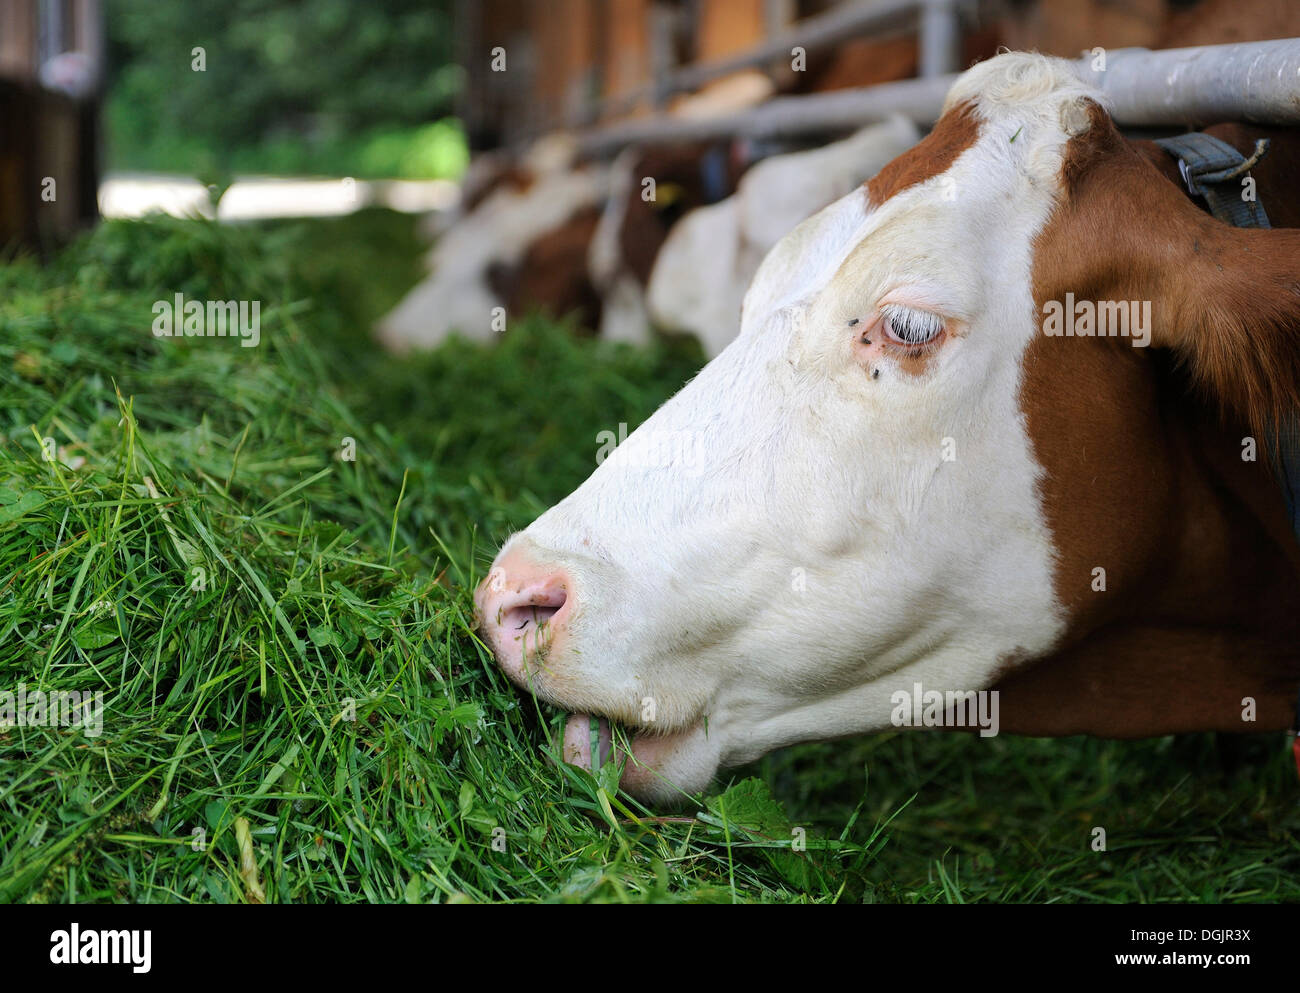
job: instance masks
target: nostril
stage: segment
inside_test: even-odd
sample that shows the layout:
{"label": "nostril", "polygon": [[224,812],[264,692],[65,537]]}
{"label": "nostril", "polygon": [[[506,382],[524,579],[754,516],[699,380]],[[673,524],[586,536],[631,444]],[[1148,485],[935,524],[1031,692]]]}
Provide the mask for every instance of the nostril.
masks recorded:
{"label": "nostril", "polygon": [[520,632],[532,626],[540,626],[548,622],[563,607],[563,594],[561,594],[559,603],[555,605],[543,604],[526,604],[513,607],[503,610],[501,620],[502,627],[508,632]]}
{"label": "nostril", "polygon": [[499,608],[497,622],[502,632],[509,636],[518,637],[544,626],[560,613],[567,601],[567,593],[562,587],[546,590],[522,590],[515,596],[506,598]]}

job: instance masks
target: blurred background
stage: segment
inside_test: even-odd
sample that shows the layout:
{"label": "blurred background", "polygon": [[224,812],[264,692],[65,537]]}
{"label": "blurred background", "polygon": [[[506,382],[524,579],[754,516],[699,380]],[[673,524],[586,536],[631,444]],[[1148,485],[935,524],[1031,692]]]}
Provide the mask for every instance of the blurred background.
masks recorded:
{"label": "blurred background", "polygon": [[[236,179],[267,175],[410,181],[408,186],[247,188],[226,207],[228,217],[335,213],[378,202],[410,211],[450,210],[471,152],[514,147],[555,128],[576,130],[664,111],[689,116],[730,113],[782,93],[822,92],[953,72],[1005,46],[1071,56],[1091,47],[1166,47],[1285,37],[1295,32],[1296,5],[1284,0],[867,0],[199,0],[162,4],[143,0],[6,0],[0,7],[0,112],[6,125],[0,172],[0,242],[38,246],[94,221],[100,208],[108,217],[203,210]],[[36,179],[59,176],[66,194],[47,204],[25,195]],[[806,65],[791,69],[792,42],[806,52]]]}

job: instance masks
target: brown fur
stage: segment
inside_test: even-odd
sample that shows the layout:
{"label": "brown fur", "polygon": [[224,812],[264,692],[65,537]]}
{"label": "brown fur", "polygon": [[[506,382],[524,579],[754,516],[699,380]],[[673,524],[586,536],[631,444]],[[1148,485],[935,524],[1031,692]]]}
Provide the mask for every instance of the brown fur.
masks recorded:
{"label": "brown fur", "polygon": [[870,203],[877,208],[901,191],[945,172],[963,152],[973,145],[979,136],[979,124],[971,106],[963,104],[944,115],[929,135],[921,142],[894,159],[865,184]]}
{"label": "brown fur", "polygon": [[[1300,670],[1300,557],[1261,443],[1258,462],[1242,462],[1242,438],[1297,402],[1297,232],[1233,230],[1201,212],[1136,143],[1126,143],[1098,108],[1089,131],[1072,141],[1063,168],[1064,198],[1035,246],[1034,297],[1037,308],[1072,291],[1078,299],[1151,299],[1157,348],[1133,348],[1126,338],[1036,337],[1025,354],[1022,406],[1042,476],[1043,508],[1057,548],[1055,589],[1068,614],[1068,631],[1054,655],[1005,677],[997,687],[1002,693],[1002,725],[1007,731],[1037,734],[1089,733],[1126,737],[1194,730],[1245,731],[1288,728]],[[1265,206],[1291,193],[1260,182]],[[1245,697],[1258,701],[1257,722],[1242,722]],[[1106,569],[1106,591],[1091,588],[1095,567]]]}
{"label": "brown fur", "polygon": [[558,318],[575,313],[580,330],[592,333],[599,327],[601,300],[588,275],[587,250],[599,220],[599,211],[594,207],[581,210],[564,223],[539,237],[530,245],[518,265],[510,268],[496,266],[487,274],[493,290],[505,300],[508,312],[519,314],[538,309]]}
{"label": "brown fur", "polygon": [[[626,211],[619,234],[620,251],[624,265],[643,287],[647,285],[659,251],[666,240],[672,225],[689,211],[710,202],[705,192],[701,163],[708,150],[708,145],[685,144],[650,148],[641,153],[633,169],[633,184],[627,195]],[[725,189],[726,195],[734,192],[742,171],[735,159],[729,155]],[[657,200],[642,200],[642,180],[648,177],[655,179]]]}
{"label": "brown fur", "polygon": [[1121,137],[1105,112],[1093,105],[1091,130],[1075,142],[1063,168],[1065,195],[1058,223],[1070,226],[1075,244],[1062,246],[1054,262],[1061,286],[1072,291],[1077,299],[1152,300],[1154,343],[1173,349],[1208,395],[1218,398],[1228,410],[1245,417],[1259,437],[1300,404],[1300,230],[1234,229],[1200,210]]}

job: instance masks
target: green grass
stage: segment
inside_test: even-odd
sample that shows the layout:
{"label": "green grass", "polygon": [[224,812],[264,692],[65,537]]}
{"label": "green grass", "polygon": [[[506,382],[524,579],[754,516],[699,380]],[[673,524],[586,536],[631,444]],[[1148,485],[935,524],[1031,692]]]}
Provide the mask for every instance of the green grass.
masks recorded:
{"label": "green grass", "polygon": [[[547,761],[547,742],[558,717],[511,688],[472,633],[470,591],[500,539],[572,489],[593,468],[598,431],[640,422],[699,366],[698,351],[676,343],[640,350],[577,338],[552,322],[525,319],[492,351],[458,341],[419,359],[389,360],[370,347],[363,328],[419,276],[419,248],[409,219],[377,210],[343,220],[228,228],[191,220],[108,224],[43,270],[22,260],[0,268],[0,686],[105,692],[103,735],[56,727],[0,728],[0,899],[8,901],[720,901],[724,902],[1265,901],[1300,898],[1297,789],[1281,736],[1261,736],[1227,751],[1206,735],[1130,743],[906,733],[792,748],[725,777],[702,805],[664,815],[615,792],[611,779]],[[151,303],[178,291],[191,298],[262,299],[262,345],[151,337]],[[1107,852],[1092,851],[1093,828],[1106,829]],[[796,827],[806,831],[807,851],[791,851]],[[355,462],[340,458],[345,438],[355,439]]]}

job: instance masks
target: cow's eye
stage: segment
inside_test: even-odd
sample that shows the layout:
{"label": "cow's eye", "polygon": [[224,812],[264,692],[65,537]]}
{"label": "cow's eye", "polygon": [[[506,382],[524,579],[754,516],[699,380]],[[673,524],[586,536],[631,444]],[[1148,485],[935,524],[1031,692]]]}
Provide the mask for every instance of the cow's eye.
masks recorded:
{"label": "cow's eye", "polygon": [[943,319],[932,313],[896,304],[887,304],[881,307],[882,325],[888,337],[901,344],[909,346],[923,345],[933,340],[943,330],[944,324]]}

